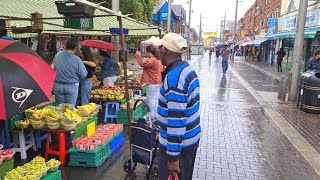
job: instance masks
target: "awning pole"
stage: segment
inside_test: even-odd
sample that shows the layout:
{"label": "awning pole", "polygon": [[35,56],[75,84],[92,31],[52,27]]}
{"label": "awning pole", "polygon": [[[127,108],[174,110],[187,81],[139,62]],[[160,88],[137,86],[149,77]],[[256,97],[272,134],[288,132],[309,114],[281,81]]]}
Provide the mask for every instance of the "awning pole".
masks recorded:
{"label": "awning pole", "polygon": [[160,28],[158,28],[159,36],[160,39],[162,39],[162,33]]}
{"label": "awning pole", "polygon": [[124,76],[125,86],[125,94],[127,106],[127,112],[128,126],[129,144],[131,148],[131,122],[130,111],[129,94],[128,81],[127,70],[127,66],[126,62],[127,60],[125,52],[125,44],[124,40],[123,25],[122,18],[121,16],[117,16],[118,22],[119,20],[120,34],[120,44],[122,52],[121,55],[122,56],[121,59],[123,63]]}

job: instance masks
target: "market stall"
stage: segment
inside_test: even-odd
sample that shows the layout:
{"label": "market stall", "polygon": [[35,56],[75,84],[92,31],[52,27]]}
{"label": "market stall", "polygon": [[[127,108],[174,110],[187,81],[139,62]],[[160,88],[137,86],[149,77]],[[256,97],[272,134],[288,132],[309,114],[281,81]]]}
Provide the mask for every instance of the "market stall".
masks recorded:
{"label": "market stall", "polygon": [[[9,71],[13,69],[8,69],[0,72],[3,87],[0,85],[0,103],[8,101],[3,97],[12,97],[4,95],[12,94],[12,90],[1,94],[1,88],[5,88],[11,86],[29,88],[22,93],[28,97],[22,100],[17,100],[20,104],[19,108],[6,109],[6,111],[0,110],[0,119],[5,120],[5,129],[1,136],[1,142],[5,145],[5,149],[10,149],[11,145],[9,137],[9,126],[14,136],[14,144],[20,146],[12,148],[12,157],[15,151],[20,153],[22,159],[26,158],[26,152],[28,148],[41,148],[39,140],[41,143],[40,132],[45,132],[47,140],[45,154],[47,160],[49,154],[57,155],[60,163],[65,164],[65,157],[69,152],[72,157],[68,165],[97,167],[114,151],[124,142],[123,135],[122,126],[108,124],[104,126],[97,126],[97,120],[96,115],[101,108],[95,104],[71,109],[66,106],[55,106],[53,103],[48,106],[36,106],[36,108],[28,109],[33,106],[37,105],[50,99],[54,75],[51,74],[52,69],[48,66],[44,68],[38,66],[34,66],[35,69],[30,69],[30,61],[24,61],[20,66],[27,67],[29,73],[37,74],[29,76],[37,76],[36,83],[44,93],[40,91],[28,87],[35,84],[29,81],[16,81],[22,83],[29,83],[28,85],[20,84],[16,84],[12,85],[15,81],[3,85],[3,77],[29,77],[24,74],[18,74],[22,71]],[[120,36],[120,40],[121,50],[125,49],[124,42],[125,28],[128,36],[155,35],[161,34],[159,27],[151,26],[87,1],[81,0],[74,0],[74,2],[84,5],[87,5],[95,9],[94,16],[89,17],[93,19],[93,28],[84,29],[80,26],[78,30],[71,27],[65,27],[66,22],[70,20],[59,14],[56,9],[54,0],[47,0],[40,2],[35,0],[25,1],[16,1],[6,0],[3,3],[7,4],[9,8],[0,7],[0,18],[10,22],[7,27],[8,29],[8,35],[14,38],[31,37],[38,37],[38,51],[43,51],[42,36],[46,34],[75,35]],[[114,117],[124,124],[128,122],[130,135],[131,116],[138,114],[141,118],[146,112],[146,108],[142,105],[133,112],[132,107],[134,98],[140,98],[139,96],[134,97],[133,92],[140,88],[139,95],[143,95],[144,87],[135,83],[137,79],[130,79],[130,84],[128,84],[128,78],[134,74],[127,71],[125,51],[121,51],[122,53],[121,62],[122,60],[121,90],[113,88],[108,88],[104,90],[108,92],[106,96],[101,93],[97,93],[102,96],[99,99],[100,103],[105,101],[108,108],[108,103],[118,103],[119,105]],[[39,173],[32,174],[20,173],[26,169],[30,165],[10,171],[13,169],[13,159],[0,165],[1,172],[0,177],[6,174],[7,177],[24,175],[40,177],[56,176],[55,180],[61,178],[61,171],[57,170],[53,173],[45,172],[44,168],[39,171]],[[71,144],[61,144],[58,151],[51,146],[50,137],[56,135],[59,141],[63,142],[70,133],[73,134],[73,140]],[[28,56],[31,54],[37,55],[26,46],[20,49],[29,51],[22,59],[35,59]],[[87,154],[89,159],[96,158],[94,162],[78,160],[80,155]],[[5,43],[0,43],[0,64],[3,65],[1,50],[6,48]],[[38,11],[44,15],[30,18],[30,14]],[[83,145],[76,142],[80,139],[90,143]],[[43,159],[37,158],[31,164],[36,161],[43,163]],[[118,33],[111,31],[111,27],[118,29]],[[105,134],[101,133],[101,129],[106,130],[110,133]],[[66,145],[72,147],[70,150],[61,147]],[[56,165],[56,161],[48,161],[47,164],[52,164]],[[29,134],[32,141],[27,142],[26,139]],[[24,27],[27,27],[31,25],[31,29],[25,28],[26,32],[22,31]],[[101,139],[101,143],[94,143]],[[97,99],[94,94],[92,99]],[[11,7],[15,8],[14,12]]]}

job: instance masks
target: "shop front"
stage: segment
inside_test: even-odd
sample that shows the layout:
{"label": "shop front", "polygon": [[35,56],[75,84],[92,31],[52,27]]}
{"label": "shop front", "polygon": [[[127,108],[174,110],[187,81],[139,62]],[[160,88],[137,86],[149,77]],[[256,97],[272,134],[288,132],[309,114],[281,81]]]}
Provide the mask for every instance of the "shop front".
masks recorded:
{"label": "shop front", "polygon": [[[303,60],[301,64],[301,71],[305,70],[306,63],[309,59],[313,57],[313,54],[316,49],[320,48],[320,43],[319,45],[320,39],[320,34],[317,32],[320,32],[320,28],[307,28],[305,30],[303,46]],[[292,68],[293,56],[294,45],[295,37],[295,31],[292,31],[288,32],[284,32],[276,34],[275,36],[278,40],[280,44],[279,48],[282,47],[286,53],[287,55],[284,59],[283,63],[283,67],[284,67],[289,70]]]}

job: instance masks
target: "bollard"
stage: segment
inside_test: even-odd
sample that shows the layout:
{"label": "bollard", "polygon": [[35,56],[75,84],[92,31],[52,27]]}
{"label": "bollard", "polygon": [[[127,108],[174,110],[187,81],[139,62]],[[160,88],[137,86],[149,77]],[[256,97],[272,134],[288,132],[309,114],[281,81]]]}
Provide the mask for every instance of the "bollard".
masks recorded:
{"label": "bollard", "polygon": [[282,90],[285,78],[286,77],[281,77],[280,82],[278,88],[278,99],[280,99],[282,94]]}
{"label": "bollard", "polygon": [[289,78],[285,78],[284,81],[282,88],[281,96],[281,100],[285,102],[286,100],[286,96],[289,82]]}

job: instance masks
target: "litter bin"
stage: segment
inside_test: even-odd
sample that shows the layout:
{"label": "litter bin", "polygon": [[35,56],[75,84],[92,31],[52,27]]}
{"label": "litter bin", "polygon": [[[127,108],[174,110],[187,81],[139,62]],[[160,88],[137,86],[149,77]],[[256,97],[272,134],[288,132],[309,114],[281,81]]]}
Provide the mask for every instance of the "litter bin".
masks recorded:
{"label": "litter bin", "polygon": [[298,108],[305,112],[317,114],[320,114],[320,71],[307,71],[301,75],[300,82],[299,92],[298,101]]}

